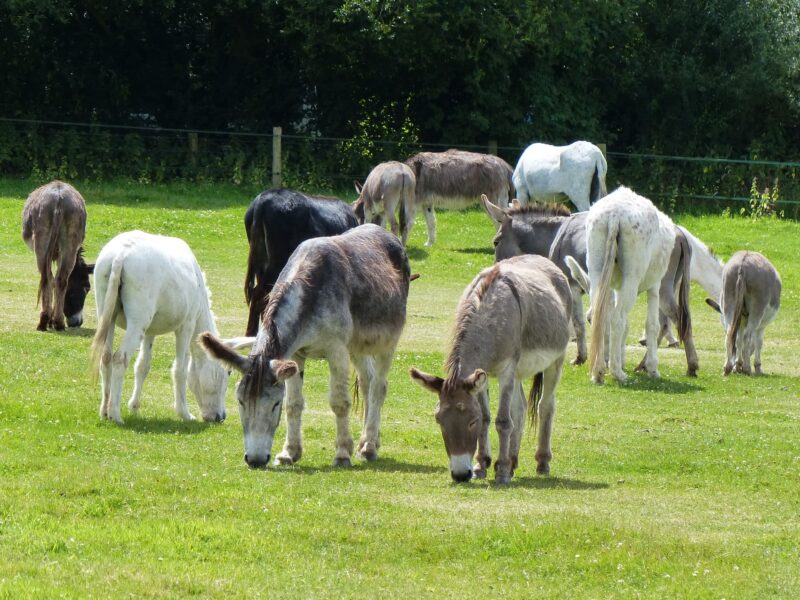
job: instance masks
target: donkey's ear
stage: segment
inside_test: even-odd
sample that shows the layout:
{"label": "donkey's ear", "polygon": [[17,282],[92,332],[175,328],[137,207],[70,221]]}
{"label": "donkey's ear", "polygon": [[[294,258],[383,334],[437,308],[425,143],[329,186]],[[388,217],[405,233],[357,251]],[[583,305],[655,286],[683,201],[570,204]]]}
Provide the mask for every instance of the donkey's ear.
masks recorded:
{"label": "donkey's ear", "polygon": [[210,357],[226,365],[243,373],[250,369],[250,359],[243,356],[224,342],[209,332],[204,332],[198,336],[197,341]]}
{"label": "donkey's ear", "polygon": [[297,374],[299,370],[299,368],[296,362],[291,360],[286,360],[274,359],[270,361],[270,367],[274,372],[277,379],[282,382]]}
{"label": "donkey's ear", "polygon": [[710,298],[706,298],[705,301],[707,304],[718,312],[721,313],[721,308],[719,304],[714,300]]}
{"label": "donkey's ear", "polygon": [[353,181],[353,182],[355,190],[360,196],[363,188],[363,184],[356,180]]}
{"label": "donkey's ear", "polygon": [[87,264],[86,266],[87,270],[87,274],[91,274],[90,275],[94,273],[95,265],[94,263],[90,264]]}
{"label": "donkey's ear", "polygon": [[571,256],[567,255],[564,260],[574,279],[585,293],[590,293],[590,282],[588,274],[584,271],[578,262]]}
{"label": "donkey's ear", "polygon": [[257,338],[248,336],[242,336],[223,340],[223,343],[230,348],[235,350],[246,349],[250,349],[254,344]]}
{"label": "donkey's ear", "polygon": [[500,225],[509,218],[504,210],[491,202],[485,194],[481,194],[481,204],[491,219]]}
{"label": "donkey's ear", "polygon": [[464,380],[464,387],[468,392],[477,394],[483,392],[486,388],[488,384],[488,377],[486,373],[483,369],[476,369],[473,373]]}
{"label": "donkey's ear", "polygon": [[444,382],[443,378],[422,372],[417,369],[412,367],[409,371],[411,378],[424,388],[436,394],[440,393]]}

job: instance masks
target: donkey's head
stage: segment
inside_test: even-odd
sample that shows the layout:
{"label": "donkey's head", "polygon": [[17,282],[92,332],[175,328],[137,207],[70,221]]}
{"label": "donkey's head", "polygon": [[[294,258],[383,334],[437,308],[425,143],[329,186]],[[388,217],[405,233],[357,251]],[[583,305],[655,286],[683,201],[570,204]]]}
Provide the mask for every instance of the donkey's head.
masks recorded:
{"label": "donkey's head", "polygon": [[451,475],[456,482],[468,481],[473,475],[472,458],[475,453],[484,415],[479,395],[486,389],[488,378],[484,370],[478,369],[468,376],[451,382],[412,368],[410,372],[411,377],[424,388],[436,394],[439,400],[435,412],[435,418],[441,429],[446,450],[449,458]]}
{"label": "donkey's head", "polygon": [[69,327],[78,327],[82,325],[83,321],[83,310],[86,297],[91,288],[89,276],[94,272],[94,264],[87,264],[84,259],[82,247],[78,252],[76,262],[69,277],[65,296],[64,309],[65,318]]}
{"label": "donkey's head", "polygon": [[242,343],[227,343],[208,333],[203,333],[198,340],[212,358],[241,372],[243,376],[236,389],[236,393],[243,430],[245,450],[244,460],[251,468],[265,468],[269,462],[275,431],[279,425],[286,380],[298,372],[298,366],[294,361],[288,360],[271,359],[264,353],[258,353],[245,357],[237,352],[236,348],[253,344],[255,338],[244,338]]}
{"label": "donkey's head", "polygon": [[359,182],[354,180],[354,187],[359,196],[351,205],[359,225],[370,223],[383,226],[383,216],[372,201],[364,194],[364,186]]}

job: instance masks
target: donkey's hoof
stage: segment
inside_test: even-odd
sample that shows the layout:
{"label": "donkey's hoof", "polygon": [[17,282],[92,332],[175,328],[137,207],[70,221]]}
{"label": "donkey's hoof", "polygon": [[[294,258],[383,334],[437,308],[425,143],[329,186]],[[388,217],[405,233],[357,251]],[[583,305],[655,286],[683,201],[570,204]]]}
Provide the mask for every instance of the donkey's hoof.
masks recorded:
{"label": "donkey's hoof", "polygon": [[64,322],[65,321],[62,320],[58,321],[53,321],[52,324],[53,329],[57,331],[64,331],[66,327]]}
{"label": "donkey's hoof", "polygon": [[550,472],[550,470],[549,463],[539,463],[538,462],[536,471],[538,475],[547,476],[549,476]]}
{"label": "donkey's hoof", "polygon": [[571,364],[576,366],[584,364],[586,362],[587,358],[586,356],[582,356],[578,355],[576,358],[571,361]]}
{"label": "donkey's hoof", "polygon": [[487,476],[487,469],[479,465],[475,465],[473,468],[473,479],[485,480]]}
{"label": "donkey's hoof", "polygon": [[351,459],[348,457],[335,457],[332,463],[334,467],[351,467],[352,465]]}
{"label": "donkey's hoof", "polygon": [[495,483],[501,485],[508,485],[511,481],[512,477],[510,472],[500,473],[502,472],[495,472]]}
{"label": "donkey's hoof", "polygon": [[647,343],[647,341],[646,337],[644,337],[639,339],[639,345],[646,347]]}
{"label": "donkey's hoof", "polygon": [[368,447],[358,452],[360,457],[360,458],[368,462],[372,462],[377,460],[378,456],[377,450],[372,447]]}
{"label": "donkey's hoof", "polygon": [[676,341],[668,343],[668,348],[675,349],[680,348],[680,343],[679,341]]}
{"label": "donkey's hoof", "polygon": [[287,453],[282,452],[276,456],[273,462],[274,466],[292,466],[296,461]]}
{"label": "donkey's hoof", "polygon": [[686,375],[689,377],[697,377],[697,368],[689,368],[687,371]]}
{"label": "donkey's hoof", "polygon": [[646,371],[646,366],[644,360],[641,361],[634,370],[634,372],[638,373]]}

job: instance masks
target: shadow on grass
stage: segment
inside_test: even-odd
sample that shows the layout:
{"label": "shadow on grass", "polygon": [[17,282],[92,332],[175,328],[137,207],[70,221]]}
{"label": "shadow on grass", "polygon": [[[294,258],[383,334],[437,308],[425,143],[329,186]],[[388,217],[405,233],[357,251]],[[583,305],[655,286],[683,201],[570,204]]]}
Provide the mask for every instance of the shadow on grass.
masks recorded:
{"label": "shadow on grass", "polygon": [[[648,391],[672,394],[683,394],[701,392],[706,389],[702,386],[692,383],[670,379],[661,378],[655,379],[645,374],[634,372],[628,376],[627,382],[620,384],[616,384],[619,388],[640,391]],[[610,384],[615,385],[609,379],[608,373],[606,376],[606,385]]]}
{"label": "shadow on grass", "polygon": [[566,478],[552,477],[526,477],[514,477],[510,483],[506,485],[501,484],[497,485],[492,483],[491,488],[500,490],[508,488],[520,487],[534,489],[558,489],[582,491],[585,490],[594,490],[609,489],[609,484],[601,482],[589,482]]}
{"label": "shadow on grass", "polygon": [[294,471],[305,474],[328,473],[340,471],[372,471],[390,473],[396,472],[401,473],[446,473],[446,467],[401,462],[390,458],[379,457],[376,461],[365,461],[355,458],[351,467],[338,467],[331,465],[321,467],[315,466],[307,466],[302,463],[290,466],[276,466],[270,465],[269,469],[278,472],[290,472]]}
{"label": "shadow on grass", "polygon": [[494,255],[494,249],[487,247],[482,247],[480,248],[465,248],[455,249],[456,252],[464,254],[475,254]]}
{"label": "shadow on grass", "polygon": [[68,328],[61,332],[56,332],[62,335],[69,337],[79,337],[90,338],[94,337],[96,330],[91,328],[78,327],[76,328]]}
{"label": "shadow on grass", "polygon": [[406,247],[406,254],[410,260],[424,260],[428,258],[429,254],[427,250],[423,248],[415,247]]}
{"label": "shadow on grass", "polygon": [[208,423],[198,419],[197,421],[185,421],[176,416],[176,419],[160,418],[148,418],[130,414],[124,417],[125,423],[122,427],[133,431],[137,433],[148,434],[194,434],[199,433],[211,427],[222,425],[215,423]]}

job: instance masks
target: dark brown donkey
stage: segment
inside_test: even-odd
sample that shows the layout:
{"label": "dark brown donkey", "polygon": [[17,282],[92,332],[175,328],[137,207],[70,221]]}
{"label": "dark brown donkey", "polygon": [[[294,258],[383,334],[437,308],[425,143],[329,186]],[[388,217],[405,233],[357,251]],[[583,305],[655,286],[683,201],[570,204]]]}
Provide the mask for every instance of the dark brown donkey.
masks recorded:
{"label": "dark brown donkey", "polygon": [[[67,315],[70,326],[79,326],[82,322],[82,310],[86,295],[89,289],[88,276],[92,271],[94,265],[87,265],[79,255],[85,234],[86,212],[84,199],[75,188],[61,181],[53,181],[34,190],[28,197],[24,206],[22,224],[22,238],[36,256],[40,279],[37,302],[41,300],[42,308],[37,329],[45,332],[49,326],[62,331],[65,327],[65,297],[69,294],[71,314]],[[52,262],[58,262],[57,272],[54,278],[52,271]],[[81,272],[71,277],[76,269]],[[71,285],[74,289],[67,291]]]}

